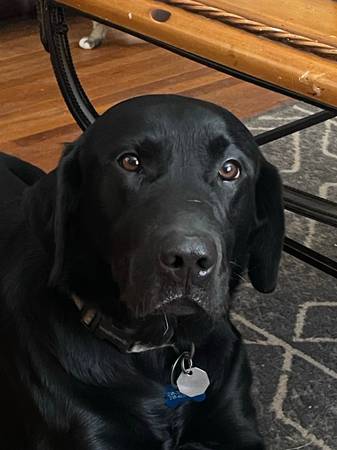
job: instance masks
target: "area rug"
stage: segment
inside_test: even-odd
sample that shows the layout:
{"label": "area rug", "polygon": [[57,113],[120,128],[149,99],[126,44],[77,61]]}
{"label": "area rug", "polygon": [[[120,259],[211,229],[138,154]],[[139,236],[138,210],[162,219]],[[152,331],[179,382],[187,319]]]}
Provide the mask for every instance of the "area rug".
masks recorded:
{"label": "area rug", "polygon": [[[258,413],[260,427],[269,450],[322,449],[337,449],[337,283],[334,279],[286,254],[282,261],[278,287],[274,293],[266,295],[255,292],[248,282],[244,283],[233,308],[232,318],[246,341],[254,378],[253,394]],[[279,168],[285,184],[337,201],[337,118],[262,147],[264,155]],[[311,220],[287,213],[287,234],[314,249],[322,252],[337,260],[337,229],[316,223]],[[246,124],[254,135],[317,111],[314,107],[297,103],[249,120]]]}

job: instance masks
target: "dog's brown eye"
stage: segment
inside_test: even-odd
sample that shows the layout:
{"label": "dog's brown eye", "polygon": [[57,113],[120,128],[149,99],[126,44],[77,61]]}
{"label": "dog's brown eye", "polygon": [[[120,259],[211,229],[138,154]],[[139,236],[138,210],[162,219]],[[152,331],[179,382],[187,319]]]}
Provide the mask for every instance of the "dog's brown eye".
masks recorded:
{"label": "dog's brown eye", "polygon": [[139,170],[140,168],[140,162],[137,156],[136,155],[128,154],[127,155],[123,155],[119,160],[120,165],[126,170],[131,172],[135,172]]}
{"label": "dog's brown eye", "polygon": [[238,161],[232,160],[227,160],[220,169],[219,172],[220,177],[224,180],[228,181],[232,181],[239,178],[241,173],[241,167]]}

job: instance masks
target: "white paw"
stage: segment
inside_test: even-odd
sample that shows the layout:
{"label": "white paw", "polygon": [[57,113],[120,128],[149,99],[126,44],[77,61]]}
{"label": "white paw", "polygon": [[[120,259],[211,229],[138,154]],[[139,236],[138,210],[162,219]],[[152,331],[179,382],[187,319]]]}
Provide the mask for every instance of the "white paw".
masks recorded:
{"label": "white paw", "polygon": [[92,41],[87,37],[83,37],[79,42],[79,46],[84,49],[93,49],[95,47],[95,43]]}

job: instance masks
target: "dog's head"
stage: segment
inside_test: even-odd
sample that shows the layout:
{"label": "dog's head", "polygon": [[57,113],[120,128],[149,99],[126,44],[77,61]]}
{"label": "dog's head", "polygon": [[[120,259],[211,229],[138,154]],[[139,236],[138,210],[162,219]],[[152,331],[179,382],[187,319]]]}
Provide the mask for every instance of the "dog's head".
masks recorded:
{"label": "dog's head", "polygon": [[133,316],[144,317],[163,311],[175,315],[187,315],[200,310],[211,316],[221,314],[241,275],[247,267],[252,284],[261,292],[271,292],[275,286],[283,239],[283,214],[280,179],[277,170],[263,158],[251,135],[244,125],[225,109],[206,102],[172,95],[159,95],[135,98],[114,106],[104,114],[73,144],[67,147],[58,167],[56,198],[53,209],[54,258],[50,281],[55,285],[65,283],[72,291],[88,289],[96,284],[97,293],[101,292],[101,285],[110,286],[115,298],[110,300],[125,305]]}

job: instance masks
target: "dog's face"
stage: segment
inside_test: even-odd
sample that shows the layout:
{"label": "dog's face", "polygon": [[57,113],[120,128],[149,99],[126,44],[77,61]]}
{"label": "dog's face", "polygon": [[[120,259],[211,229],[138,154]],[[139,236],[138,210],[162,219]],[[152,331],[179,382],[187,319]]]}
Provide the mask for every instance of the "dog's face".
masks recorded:
{"label": "dog's face", "polygon": [[56,244],[55,263],[52,278],[56,279],[62,273],[67,252],[67,229],[72,226],[70,217],[76,216],[83,236],[93,251],[93,257],[103,261],[118,288],[120,301],[136,316],[143,317],[163,310],[175,315],[187,315],[200,309],[212,316],[223,313],[227,298],[247,265],[253,285],[261,291],[271,291],[275,285],[283,238],[283,217],[280,182],[276,169],[264,160],[251,135],[243,125],[226,110],[206,102],[175,96],[146,96],[124,102],[110,109],[64,154],[58,173],[58,187],[55,226]]}

